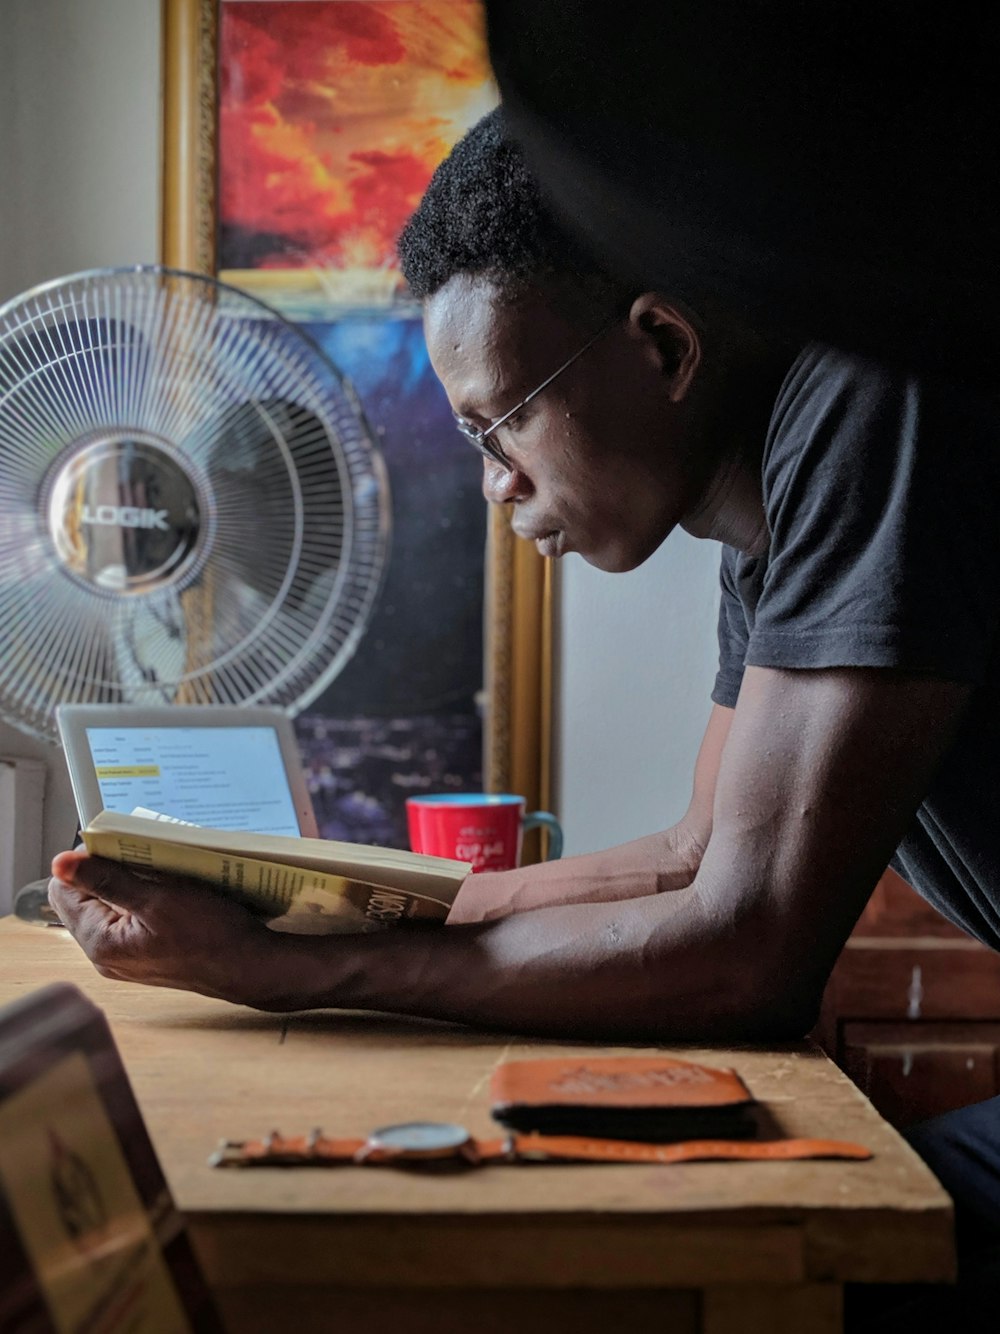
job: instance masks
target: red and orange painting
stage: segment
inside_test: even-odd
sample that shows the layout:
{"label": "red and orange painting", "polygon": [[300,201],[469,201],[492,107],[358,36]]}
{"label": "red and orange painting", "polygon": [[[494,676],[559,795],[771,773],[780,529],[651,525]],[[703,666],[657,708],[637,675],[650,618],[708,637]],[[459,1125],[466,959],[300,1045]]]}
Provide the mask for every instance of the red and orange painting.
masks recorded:
{"label": "red and orange painting", "polygon": [[324,307],[379,308],[407,300],[393,251],[398,233],[419,200],[434,169],[460,136],[497,102],[486,52],[483,12],[479,0],[223,0],[220,46],[220,265],[223,275],[269,299],[297,318],[321,318]]}

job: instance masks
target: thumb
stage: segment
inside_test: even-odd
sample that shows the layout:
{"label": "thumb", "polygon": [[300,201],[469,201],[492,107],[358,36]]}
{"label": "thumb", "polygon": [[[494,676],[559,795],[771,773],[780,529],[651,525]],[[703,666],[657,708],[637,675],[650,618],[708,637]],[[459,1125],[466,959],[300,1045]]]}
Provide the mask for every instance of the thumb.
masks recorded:
{"label": "thumb", "polygon": [[58,853],[52,863],[52,876],[86,895],[98,898],[128,911],[139,911],[148,903],[151,885],[148,878],[134,869],[103,858],[92,856],[83,849]]}
{"label": "thumb", "polygon": [[65,884],[73,885],[77,884],[77,871],[81,862],[86,860],[90,855],[82,849],[62,852],[54,857],[51,864],[51,875]]}

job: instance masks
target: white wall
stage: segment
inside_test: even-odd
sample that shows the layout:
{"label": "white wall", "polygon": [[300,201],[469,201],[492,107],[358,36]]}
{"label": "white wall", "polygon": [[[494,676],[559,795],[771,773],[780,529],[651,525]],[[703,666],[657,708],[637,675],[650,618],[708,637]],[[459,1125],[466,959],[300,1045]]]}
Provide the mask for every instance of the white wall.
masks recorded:
{"label": "white wall", "polygon": [[156,260],[158,249],[159,110],[160,88],[160,0],[1,0],[0,83],[5,114],[0,149],[3,153],[2,252],[0,256],[0,301],[37,283],[85,268]]}
{"label": "white wall", "polygon": [[626,575],[601,574],[573,556],[563,562],[560,593],[556,803],[564,827],[567,853],[588,852],[668,827],[683,815],[689,801],[695,759],[711,706],[710,693],[715,673],[719,546],[675,532],[643,567]]}
{"label": "white wall", "polygon": [[[42,281],[86,268],[154,260],[158,249],[159,0],[0,0],[0,169],[0,302]],[[602,576],[572,557],[562,571],[557,717],[557,807],[565,822],[568,851],[587,851],[664,827],[684,812],[695,755],[705,721],[714,662],[717,547],[677,534],[641,570],[626,576]],[[66,844],[76,825],[60,753],[0,723],[0,753],[47,756],[51,763],[45,836],[46,857]]]}
{"label": "white wall", "polygon": [[[160,0],[0,0],[0,303],[40,282],[87,268],[156,260],[158,252]],[[0,754],[41,756],[49,761],[42,872],[48,858],[71,840],[77,823],[61,752],[0,722]]]}

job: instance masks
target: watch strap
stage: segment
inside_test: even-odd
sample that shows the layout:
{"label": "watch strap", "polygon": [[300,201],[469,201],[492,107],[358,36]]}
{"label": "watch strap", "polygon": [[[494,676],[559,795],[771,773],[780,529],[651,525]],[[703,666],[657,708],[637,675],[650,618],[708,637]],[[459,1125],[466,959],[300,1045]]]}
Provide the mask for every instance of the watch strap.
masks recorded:
{"label": "watch strap", "polygon": [[210,1159],[212,1166],[242,1166],[429,1165],[459,1161],[471,1165],[504,1162],[584,1162],[672,1164],[697,1161],[787,1161],[803,1159],[832,1159],[865,1160],[873,1157],[870,1150],[858,1144],[834,1140],[794,1138],[768,1141],[691,1140],[672,1143],[650,1143],[582,1137],[523,1134],[470,1142],[462,1151],[436,1159],[416,1158],[361,1138],[329,1138],[316,1131],[308,1136],[283,1137],[275,1131],[264,1140],[224,1141]]}
{"label": "watch strap", "polygon": [[[731,1160],[746,1161],[783,1161],[803,1159],[847,1159],[864,1160],[872,1157],[871,1150],[854,1143],[821,1139],[794,1138],[766,1141],[704,1139],[664,1143],[652,1143],[567,1136],[527,1134],[513,1136],[513,1156],[523,1160],[663,1163],[667,1164],[697,1161]],[[490,1142],[478,1145],[482,1157],[488,1156],[491,1146]]]}
{"label": "watch strap", "polygon": [[295,1166],[348,1164],[357,1161],[376,1162],[375,1156],[360,1157],[368,1145],[367,1139],[352,1137],[328,1138],[317,1130],[306,1136],[285,1137],[274,1131],[264,1139],[241,1141],[223,1140],[209,1159],[210,1165],[222,1167],[235,1166]]}

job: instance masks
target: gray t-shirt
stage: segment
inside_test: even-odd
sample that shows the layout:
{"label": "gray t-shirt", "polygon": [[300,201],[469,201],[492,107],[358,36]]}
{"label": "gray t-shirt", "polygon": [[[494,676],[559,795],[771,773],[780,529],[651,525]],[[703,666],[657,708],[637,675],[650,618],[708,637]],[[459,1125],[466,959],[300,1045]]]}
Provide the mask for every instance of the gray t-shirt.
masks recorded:
{"label": "gray t-shirt", "polygon": [[724,546],[721,566],[720,665],[712,698],[721,705],[735,707],[745,665],[798,669],[853,666],[894,668],[972,684],[973,694],[961,725],[892,864],[931,903],[967,932],[1000,951],[1000,688],[1000,413],[994,399],[930,379],[912,377],[833,349],[811,345],[798,356],[783,383],[771,417],[761,473],[771,546],[766,554],[753,559]]}

